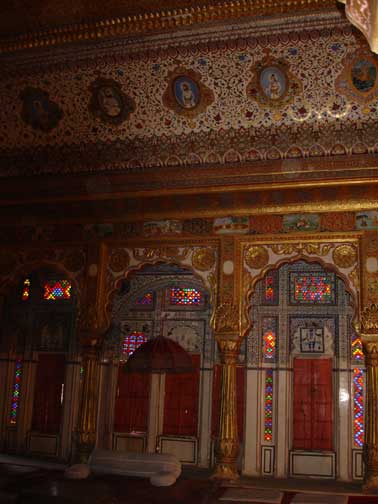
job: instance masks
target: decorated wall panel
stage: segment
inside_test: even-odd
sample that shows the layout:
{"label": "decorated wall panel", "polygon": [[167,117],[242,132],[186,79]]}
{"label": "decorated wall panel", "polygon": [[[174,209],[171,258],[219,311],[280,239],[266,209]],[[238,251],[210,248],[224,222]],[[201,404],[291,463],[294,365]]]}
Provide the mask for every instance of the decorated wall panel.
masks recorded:
{"label": "decorated wall panel", "polygon": [[[300,159],[329,156],[371,154],[376,152],[375,124],[378,118],[378,97],[377,62],[349,27],[340,22],[323,30],[293,31],[292,27],[282,29],[282,35],[269,35],[269,27],[260,38],[245,34],[238,39],[196,43],[190,47],[185,44],[155,51],[144,51],[136,46],[131,50],[108,52],[105,57],[78,60],[69,50],[63,61],[49,65],[37,60],[2,81],[0,89],[2,98],[0,137],[3,174],[14,175],[25,170],[22,161],[32,147],[34,154],[27,167],[28,171],[79,171],[97,168],[128,168],[219,164],[232,165],[241,161],[254,163],[264,160],[282,160],[280,175],[285,180],[304,175]],[[17,157],[10,169],[4,160]],[[51,163],[47,162],[44,149],[48,150]]]}

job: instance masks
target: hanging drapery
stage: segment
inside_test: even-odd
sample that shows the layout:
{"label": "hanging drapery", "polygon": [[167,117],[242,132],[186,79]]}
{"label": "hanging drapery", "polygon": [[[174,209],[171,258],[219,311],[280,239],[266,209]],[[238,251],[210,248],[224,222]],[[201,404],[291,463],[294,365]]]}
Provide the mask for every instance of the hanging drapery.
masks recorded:
{"label": "hanging drapery", "polygon": [[366,38],[373,52],[378,53],[378,0],[338,0],[346,5],[345,11],[346,15],[350,22],[362,32]]}
{"label": "hanging drapery", "polygon": [[123,369],[127,372],[167,373],[190,373],[194,371],[190,355],[176,342],[160,335],[159,337],[152,339],[138,347],[138,348],[129,358]]}

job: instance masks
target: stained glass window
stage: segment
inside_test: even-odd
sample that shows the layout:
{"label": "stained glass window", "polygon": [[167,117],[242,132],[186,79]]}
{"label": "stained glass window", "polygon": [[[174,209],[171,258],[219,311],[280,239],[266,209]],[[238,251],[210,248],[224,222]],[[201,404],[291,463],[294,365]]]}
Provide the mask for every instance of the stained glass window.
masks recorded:
{"label": "stained glass window", "polygon": [[138,331],[134,331],[130,334],[125,336],[125,337],[122,343],[122,355],[125,356],[130,356],[139,346],[147,341],[147,336],[142,332]]}
{"label": "stained glass window", "polygon": [[193,288],[170,288],[170,305],[201,305],[203,301],[202,293]]}
{"label": "stained glass window", "polygon": [[362,342],[361,338],[355,333],[353,333],[352,342],[352,358],[353,360],[362,361],[364,357],[363,351]]}
{"label": "stained glass window", "polygon": [[264,421],[264,440],[267,442],[271,442],[273,438],[273,369],[267,369],[265,376],[265,392]]}
{"label": "stained glass window", "polygon": [[364,443],[364,409],[363,386],[363,369],[359,368],[353,368],[353,420],[354,447],[362,447]]}
{"label": "stained glass window", "polygon": [[277,270],[271,270],[265,277],[263,287],[263,296],[262,302],[263,304],[274,305],[278,304],[278,298],[279,294],[278,281],[279,278]]}
{"label": "stained glass window", "polygon": [[267,359],[271,361],[275,360],[276,354],[276,348],[277,340],[276,342],[277,323],[277,319],[273,317],[263,319],[262,329],[263,335],[262,333],[263,339],[263,355],[264,359]]}
{"label": "stained glass window", "polygon": [[30,295],[30,286],[31,284],[30,279],[25,279],[23,285],[22,296],[22,300],[25,301],[29,299]]}
{"label": "stained glass window", "polygon": [[148,306],[153,304],[153,292],[147,292],[141,297],[137,299],[136,304],[139,305]]}
{"label": "stained glass window", "polygon": [[291,273],[291,284],[290,301],[294,304],[309,304],[313,303],[320,304],[334,304],[335,300],[335,278],[334,274],[300,273]]}
{"label": "stained glass window", "polygon": [[44,300],[50,300],[54,301],[60,299],[71,299],[71,283],[67,280],[58,280],[60,281],[46,282],[44,286]]}
{"label": "stained glass window", "polygon": [[17,421],[17,417],[20,398],[21,386],[21,382],[22,370],[23,364],[21,359],[17,359],[15,365],[15,373],[13,389],[12,394],[11,404],[10,417],[10,425],[16,425]]}

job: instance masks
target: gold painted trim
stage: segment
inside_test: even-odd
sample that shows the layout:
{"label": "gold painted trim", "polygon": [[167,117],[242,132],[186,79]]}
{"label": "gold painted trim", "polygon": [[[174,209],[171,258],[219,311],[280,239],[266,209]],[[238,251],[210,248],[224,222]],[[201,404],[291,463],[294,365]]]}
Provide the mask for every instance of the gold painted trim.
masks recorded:
{"label": "gold painted trim", "polygon": [[244,18],[252,16],[259,17],[269,15],[299,12],[311,12],[335,8],[335,0],[226,0],[216,5],[208,5],[181,9],[163,10],[130,16],[104,19],[100,21],[66,25],[27,33],[0,41],[0,54],[22,50],[63,45],[75,42],[99,40],[124,35],[131,35],[154,32],[164,30],[170,30],[202,23],[208,23],[218,21]]}

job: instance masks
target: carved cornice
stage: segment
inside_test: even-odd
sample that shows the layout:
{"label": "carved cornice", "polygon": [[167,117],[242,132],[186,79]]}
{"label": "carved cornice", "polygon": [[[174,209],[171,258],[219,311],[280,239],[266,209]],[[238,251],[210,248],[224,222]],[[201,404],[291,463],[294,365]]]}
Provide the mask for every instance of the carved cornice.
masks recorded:
{"label": "carved cornice", "polygon": [[226,0],[215,4],[189,7],[167,10],[156,10],[137,15],[107,18],[96,22],[85,22],[74,24],[66,24],[53,28],[46,28],[39,31],[27,33],[1,40],[0,45],[0,53],[14,52],[20,50],[64,45],[75,42],[100,40],[122,36],[156,32],[163,30],[168,31],[194,25],[226,20],[236,20],[251,17],[260,17],[270,15],[310,12],[335,9],[335,2],[331,0]]}

